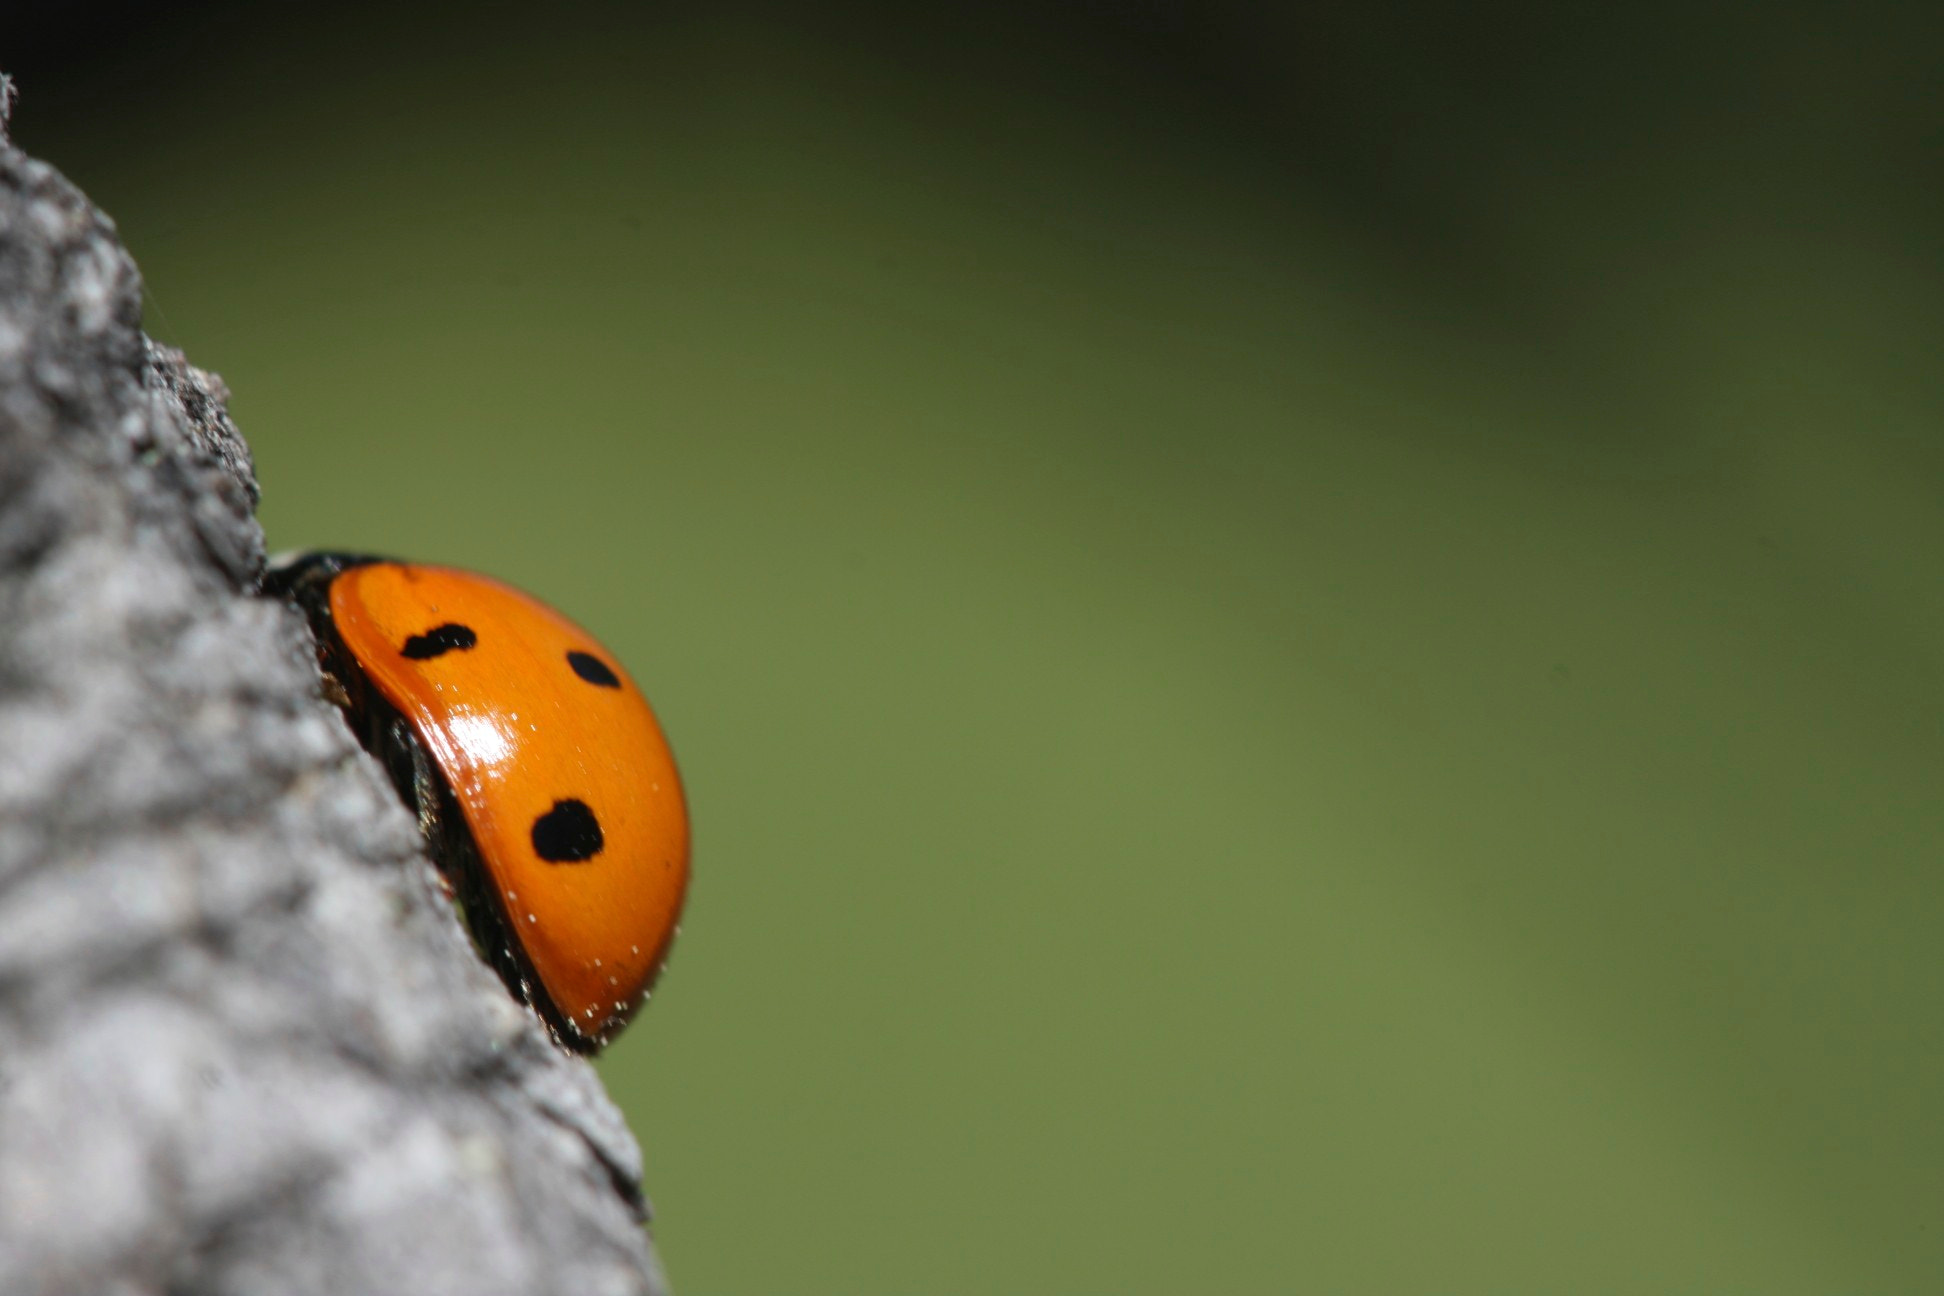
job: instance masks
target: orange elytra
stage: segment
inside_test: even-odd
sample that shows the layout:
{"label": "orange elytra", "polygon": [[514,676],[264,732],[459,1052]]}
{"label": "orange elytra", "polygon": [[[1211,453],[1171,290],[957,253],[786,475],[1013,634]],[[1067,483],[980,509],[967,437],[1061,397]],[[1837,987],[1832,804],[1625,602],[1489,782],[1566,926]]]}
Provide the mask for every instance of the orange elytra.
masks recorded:
{"label": "orange elytra", "polygon": [[304,554],[275,567],[265,589],[293,600],[311,620],[327,679],[366,745],[385,763],[453,888],[480,947],[516,994],[533,1006],[561,1043],[591,1053],[613,1037],[644,1001],[667,956],[682,908],[689,872],[689,828],[682,786],[672,754],[647,700],[623,667],[583,629],[541,601],[498,581],[464,570],[337,554]]}

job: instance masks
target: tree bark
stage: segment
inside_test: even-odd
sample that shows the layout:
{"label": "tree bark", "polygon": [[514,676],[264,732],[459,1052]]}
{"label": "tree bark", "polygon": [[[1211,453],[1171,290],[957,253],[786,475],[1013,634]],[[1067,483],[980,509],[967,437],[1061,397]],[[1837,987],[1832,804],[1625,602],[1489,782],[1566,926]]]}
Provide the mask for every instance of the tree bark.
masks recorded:
{"label": "tree bark", "polygon": [[226,413],[223,384],[141,333],[139,275],[108,220],[53,168],[25,156],[5,139],[11,89],[0,77],[0,1293],[641,1293],[665,1288],[644,1228],[638,1148],[588,1065],[558,1050],[474,953],[401,804],[320,691],[310,634],[294,611],[255,595],[264,555],[250,451]]}

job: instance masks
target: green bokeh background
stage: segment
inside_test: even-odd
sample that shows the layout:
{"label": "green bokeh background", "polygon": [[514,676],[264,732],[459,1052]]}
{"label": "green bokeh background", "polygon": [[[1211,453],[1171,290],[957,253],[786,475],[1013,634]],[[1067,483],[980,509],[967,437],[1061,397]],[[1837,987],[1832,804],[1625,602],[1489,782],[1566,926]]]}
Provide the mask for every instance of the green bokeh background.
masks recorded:
{"label": "green bokeh background", "polygon": [[1889,6],[1745,11],[1435,6],[1384,12],[1149,4],[908,14],[704,8],[188,10],[99,53],[70,44],[23,88],[15,134],[114,214],[150,285],[149,328],[227,379],[258,462],[272,547],[344,546],[480,567],[541,593],[598,632],[648,686],[684,764],[698,841],[685,936],[653,1006],[599,1064],[645,1147],[658,1239],[679,1292],[1934,1291],[1944,1285],[1944,873],[1944,450],[1936,22]]}

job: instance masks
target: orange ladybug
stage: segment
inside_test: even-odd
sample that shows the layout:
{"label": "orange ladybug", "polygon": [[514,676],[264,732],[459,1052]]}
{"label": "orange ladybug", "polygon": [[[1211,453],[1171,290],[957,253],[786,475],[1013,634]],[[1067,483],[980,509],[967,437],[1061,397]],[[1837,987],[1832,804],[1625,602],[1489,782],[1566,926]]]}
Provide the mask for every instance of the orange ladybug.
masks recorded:
{"label": "orange ladybug", "polygon": [[562,1045],[590,1054],[608,1043],[645,1000],[668,955],[690,876],[690,837],[684,796],[674,759],[648,702],[617,661],[580,627],[533,597],[486,576],[451,568],[333,553],[307,553],[282,561],[266,576],[265,591],[296,603],[313,626],[329,695],[342,706],[364,745],[385,765],[455,893],[478,945],[515,994],[534,1008]]}

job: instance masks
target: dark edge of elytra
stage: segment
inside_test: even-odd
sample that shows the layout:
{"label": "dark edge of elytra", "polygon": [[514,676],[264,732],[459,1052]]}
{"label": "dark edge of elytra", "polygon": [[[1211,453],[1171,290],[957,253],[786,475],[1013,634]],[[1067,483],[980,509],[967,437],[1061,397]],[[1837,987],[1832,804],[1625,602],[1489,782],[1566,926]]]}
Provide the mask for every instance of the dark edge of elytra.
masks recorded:
{"label": "dark edge of elytra", "polygon": [[326,684],[325,695],[340,707],[359,742],[378,759],[407,808],[414,812],[429,851],[448,882],[475,947],[516,998],[534,1010],[556,1042],[576,1053],[592,1055],[628,1023],[640,1006],[639,998],[618,1016],[607,1017],[599,1035],[583,1030],[555,1006],[517,938],[517,931],[452,792],[410,723],[350,663],[350,655],[335,630],[329,612],[329,586],[338,574],[355,567],[394,560],[373,556],[310,552],[265,573],[263,594],[290,602],[303,613],[316,639],[318,663]]}

